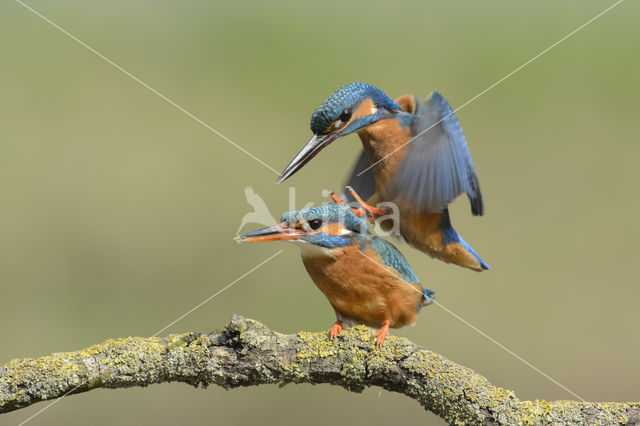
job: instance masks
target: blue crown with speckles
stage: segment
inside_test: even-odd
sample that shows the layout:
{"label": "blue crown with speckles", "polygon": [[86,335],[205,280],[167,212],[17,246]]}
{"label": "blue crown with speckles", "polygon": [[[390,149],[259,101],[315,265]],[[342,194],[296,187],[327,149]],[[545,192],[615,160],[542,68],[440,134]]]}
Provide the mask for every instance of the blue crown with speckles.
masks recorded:
{"label": "blue crown with speckles", "polygon": [[338,119],[344,109],[354,109],[363,99],[370,98],[372,99],[377,108],[383,108],[392,111],[402,111],[401,107],[381,90],[371,85],[360,82],[355,82],[343,86],[338,89],[329,96],[312,115],[310,126],[312,131],[316,134],[320,133],[326,129],[329,125]]}
{"label": "blue crown with speckles", "polygon": [[333,203],[333,204],[324,205],[296,211],[285,212],[281,218],[281,222],[284,222],[287,226],[291,226],[299,221],[308,221],[316,219],[321,219],[323,223],[343,223],[347,229],[360,233],[369,233],[366,223],[354,214],[350,207]]}

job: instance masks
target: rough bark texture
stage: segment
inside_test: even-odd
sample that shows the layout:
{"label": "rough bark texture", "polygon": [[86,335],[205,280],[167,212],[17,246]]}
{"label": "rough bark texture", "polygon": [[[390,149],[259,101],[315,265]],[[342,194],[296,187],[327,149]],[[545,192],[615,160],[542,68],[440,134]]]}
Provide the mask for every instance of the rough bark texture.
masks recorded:
{"label": "rough bark texture", "polygon": [[13,360],[0,368],[0,413],[12,411],[38,402],[102,387],[119,388],[174,381],[180,381],[196,386],[214,384],[227,388],[274,383],[330,383],[358,393],[368,386],[377,386],[407,395],[451,424],[542,424],[557,423],[618,424],[640,424],[640,403],[607,403],[564,401],[521,401],[510,391],[495,386],[473,371],[401,338],[390,336],[381,349],[376,348],[371,331],[365,327],[357,327],[347,330],[334,342],[324,333],[280,334],[253,320],[234,315],[224,330],[218,334],[189,333],[162,338],[125,338],[110,340],[77,352],[56,353],[37,359]]}

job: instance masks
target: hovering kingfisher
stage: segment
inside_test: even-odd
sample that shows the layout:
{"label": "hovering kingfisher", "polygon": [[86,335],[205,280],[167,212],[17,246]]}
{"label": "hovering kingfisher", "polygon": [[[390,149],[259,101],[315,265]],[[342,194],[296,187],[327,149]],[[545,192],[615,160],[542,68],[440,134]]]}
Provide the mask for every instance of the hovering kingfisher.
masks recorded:
{"label": "hovering kingfisher", "polygon": [[300,247],[303,262],[311,278],[328,299],[335,311],[337,319],[330,330],[330,337],[335,338],[345,326],[360,324],[378,328],[377,345],[382,345],[390,328],[397,328],[414,323],[421,307],[432,303],[433,291],[424,289],[404,257],[392,244],[370,233],[366,223],[354,214],[351,208],[334,203],[328,205],[284,213],[279,224],[261,229],[236,237],[236,242],[292,241]]}
{"label": "hovering kingfisher", "polygon": [[[380,203],[393,202],[398,206],[400,217],[399,230],[404,240],[417,249],[446,262],[480,271],[490,268],[452,227],[447,205],[464,192],[470,200],[472,215],[482,215],[484,208],[478,180],[462,129],[448,102],[438,92],[432,92],[422,106],[415,95],[404,95],[394,101],[378,88],[359,82],[345,85],[330,95],[311,116],[311,128],[314,136],[295,157],[278,178],[278,183],[286,180],[306,164],[322,149],[339,138],[357,131],[364,147],[347,184],[354,188],[352,195],[359,201],[358,193],[367,202],[362,205],[372,219],[389,213],[388,208],[376,206]],[[386,230],[391,229],[389,222],[385,220],[380,225]],[[333,195],[334,201],[340,201]]]}

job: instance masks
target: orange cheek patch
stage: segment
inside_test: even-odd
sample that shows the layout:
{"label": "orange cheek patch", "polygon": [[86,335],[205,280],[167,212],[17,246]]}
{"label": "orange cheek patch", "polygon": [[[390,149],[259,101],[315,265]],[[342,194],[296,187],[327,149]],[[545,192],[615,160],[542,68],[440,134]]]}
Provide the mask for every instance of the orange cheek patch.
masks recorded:
{"label": "orange cheek patch", "polygon": [[335,128],[336,124],[337,123],[333,122],[323,131],[324,134],[328,134],[329,133]]}
{"label": "orange cheek patch", "polygon": [[320,229],[319,232],[323,232],[335,236],[340,235],[343,228],[340,223],[330,223]]}
{"label": "orange cheek patch", "polygon": [[352,114],[351,119],[347,122],[340,128],[336,128],[337,121],[330,124],[327,128],[323,130],[323,134],[327,134],[336,131],[340,131],[347,127],[350,123],[359,118],[366,116],[371,115],[375,108],[375,104],[371,98],[367,98],[362,101],[358,107]]}
{"label": "orange cheek patch", "polygon": [[375,107],[375,106],[371,98],[367,98],[361,102],[357,109],[353,112],[351,120],[349,122],[356,120],[358,118],[370,115]]}

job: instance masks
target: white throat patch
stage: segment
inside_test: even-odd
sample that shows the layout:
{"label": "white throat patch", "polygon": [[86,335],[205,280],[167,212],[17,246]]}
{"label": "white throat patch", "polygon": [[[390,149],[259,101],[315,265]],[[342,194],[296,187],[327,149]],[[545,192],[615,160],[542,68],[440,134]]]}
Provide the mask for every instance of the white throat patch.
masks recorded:
{"label": "white throat patch", "polygon": [[292,241],[300,248],[302,257],[306,258],[317,257],[330,257],[334,258],[337,254],[332,249],[325,247],[320,246],[306,242],[307,241],[297,240],[299,241]]}

